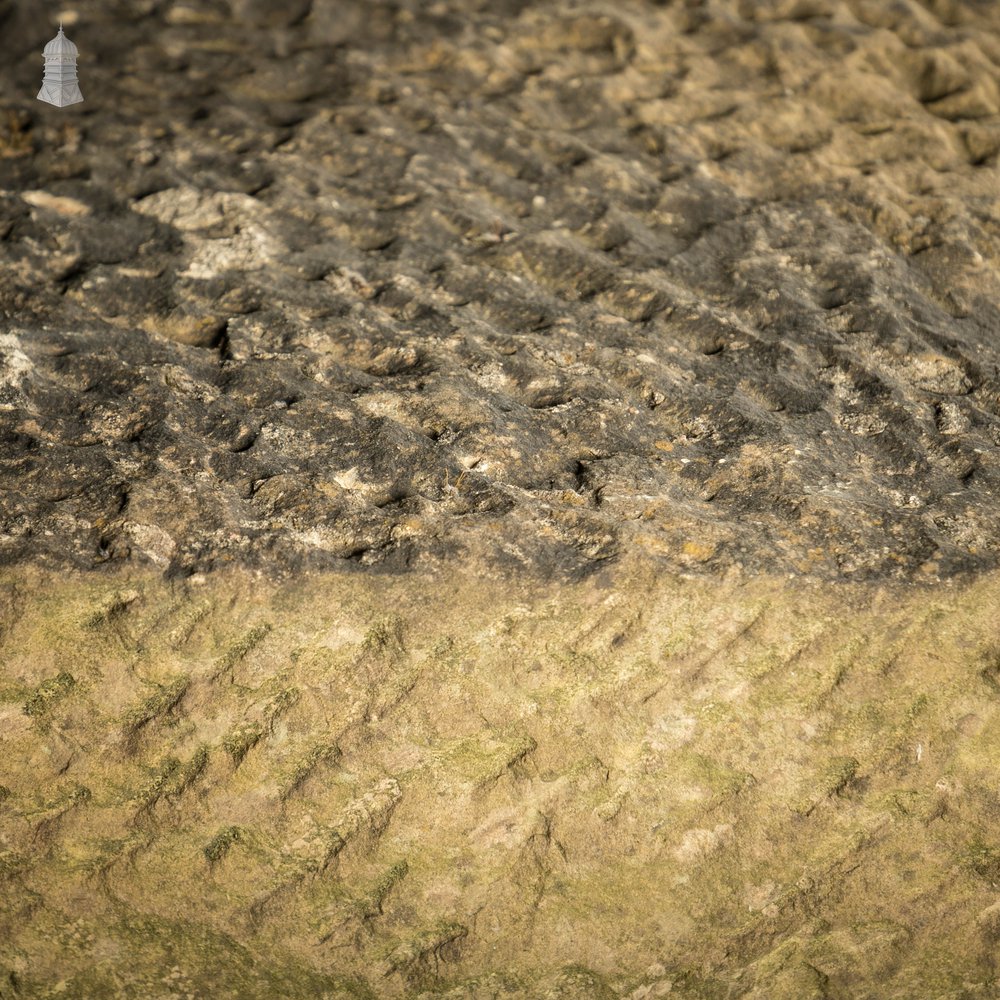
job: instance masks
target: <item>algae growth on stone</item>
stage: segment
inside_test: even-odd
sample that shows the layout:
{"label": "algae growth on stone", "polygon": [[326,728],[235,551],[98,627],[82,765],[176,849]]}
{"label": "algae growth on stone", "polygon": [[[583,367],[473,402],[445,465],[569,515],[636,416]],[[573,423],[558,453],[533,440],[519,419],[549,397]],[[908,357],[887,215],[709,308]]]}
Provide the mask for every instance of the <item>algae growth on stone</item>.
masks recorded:
{"label": "algae growth on stone", "polygon": [[[5,608],[0,705],[4,795],[0,811],[4,996],[290,996],[762,997],[989,996],[995,984],[998,811],[991,764],[997,753],[996,644],[1000,583],[994,578],[944,588],[671,579],[641,564],[554,591],[541,584],[488,584],[471,574],[455,580],[326,575],[282,584],[239,570],[181,582],[143,571],[99,577],[7,569],[0,582]],[[125,587],[133,596],[114,617],[98,613]]]}

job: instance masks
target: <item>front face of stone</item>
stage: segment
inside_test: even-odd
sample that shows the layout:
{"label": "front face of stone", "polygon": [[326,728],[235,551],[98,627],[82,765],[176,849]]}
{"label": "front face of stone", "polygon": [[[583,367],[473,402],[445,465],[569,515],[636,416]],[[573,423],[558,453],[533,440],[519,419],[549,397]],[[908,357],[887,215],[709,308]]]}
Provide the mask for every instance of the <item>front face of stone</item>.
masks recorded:
{"label": "front face of stone", "polygon": [[[838,1000],[851,997],[994,998],[995,947],[984,948],[976,922],[996,938],[1000,814],[997,798],[1000,579],[934,590],[759,581],[726,583],[624,574],[559,588],[490,585],[453,565],[451,577],[381,578],[359,573],[306,577],[280,586],[242,571],[169,582],[153,571],[62,575],[0,570],[0,976],[4,998],[119,998],[519,1000]],[[576,993],[555,989],[561,966],[589,978]],[[509,988],[475,992],[472,981],[490,972],[510,980]],[[183,992],[159,989],[173,968],[183,971]],[[830,991],[809,989],[810,966],[830,979]],[[17,992],[5,991],[8,969],[19,977]],[[694,966],[704,988],[688,991]],[[424,956],[447,945],[439,965]]]}

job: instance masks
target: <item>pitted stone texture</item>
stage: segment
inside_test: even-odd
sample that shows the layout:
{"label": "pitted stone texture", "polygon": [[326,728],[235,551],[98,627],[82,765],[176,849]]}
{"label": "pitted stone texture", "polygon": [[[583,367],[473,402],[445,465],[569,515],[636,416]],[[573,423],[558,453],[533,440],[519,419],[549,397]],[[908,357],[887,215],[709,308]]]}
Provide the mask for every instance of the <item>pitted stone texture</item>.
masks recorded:
{"label": "pitted stone texture", "polygon": [[[0,541],[6,558],[89,564],[133,557],[181,573],[235,561],[291,572],[303,565],[440,566],[459,552],[480,558],[485,571],[578,575],[631,550],[683,571],[772,570],[827,577],[941,576],[994,564],[1000,547],[1000,345],[996,170],[1000,14],[985,3],[598,3],[362,2],[294,4],[279,14],[265,4],[192,1],[175,5],[80,3],[74,30],[88,87],[87,113],[69,116],[16,99],[0,119],[0,314],[2,324]],[[30,89],[35,26],[8,3],[13,61],[3,69],[10,94]]]}

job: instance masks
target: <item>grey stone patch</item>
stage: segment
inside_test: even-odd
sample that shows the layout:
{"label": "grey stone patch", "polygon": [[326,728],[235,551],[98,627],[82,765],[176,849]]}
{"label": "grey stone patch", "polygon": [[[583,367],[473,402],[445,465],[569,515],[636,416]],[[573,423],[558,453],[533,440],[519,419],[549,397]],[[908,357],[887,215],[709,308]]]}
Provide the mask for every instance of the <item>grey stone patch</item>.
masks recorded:
{"label": "grey stone patch", "polygon": [[[88,565],[132,557],[183,574],[234,561],[291,573],[306,565],[439,566],[460,551],[493,570],[583,575],[629,551],[685,572],[776,571],[834,577],[941,576],[994,564],[1000,543],[1000,515],[995,511],[1000,433],[995,194],[983,169],[996,159],[990,115],[1000,26],[982,6],[961,5],[963,25],[851,8],[840,20],[787,5],[722,4],[717,13],[665,4],[567,11],[557,4],[408,3],[267,5],[194,1],[166,6],[81,4],[74,28],[98,105],[70,121],[26,100],[0,122],[0,414],[5,482],[0,514],[6,557]],[[14,94],[34,71],[39,27],[7,4],[13,60],[3,71]]]}

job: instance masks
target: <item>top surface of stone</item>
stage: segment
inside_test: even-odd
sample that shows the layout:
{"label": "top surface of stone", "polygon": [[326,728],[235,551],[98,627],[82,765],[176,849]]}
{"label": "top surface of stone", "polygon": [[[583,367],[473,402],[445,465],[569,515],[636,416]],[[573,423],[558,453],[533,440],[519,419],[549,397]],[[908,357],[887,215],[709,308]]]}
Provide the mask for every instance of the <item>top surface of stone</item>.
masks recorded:
{"label": "top surface of stone", "polygon": [[1000,547],[1000,311],[997,153],[1000,148],[1000,8],[989,2],[832,0],[607,3],[319,0],[310,3],[81,1],[75,26],[88,102],[70,111],[37,104],[38,53],[48,31],[31,4],[0,3],[5,47],[0,135],[0,551],[4,560],[87,566],[130,558],[181,573],[236,562],[286,572],[309,566],[442,567],[462,555],[493,571],[577,576],[627,553],[646,553],[669,571],[779,571],[826,578],[935,578],[995,565]]}

